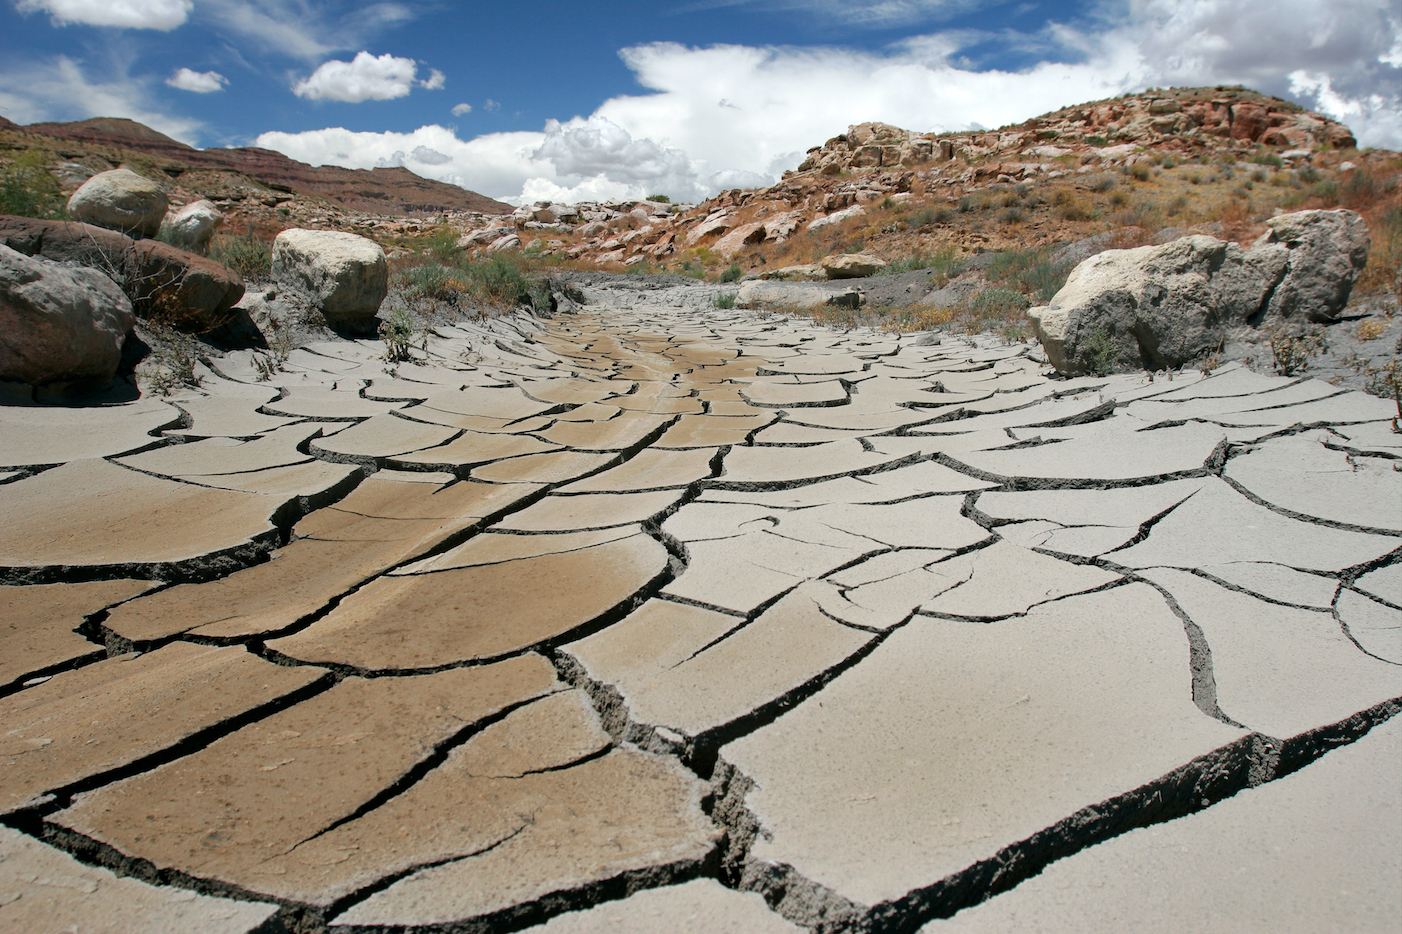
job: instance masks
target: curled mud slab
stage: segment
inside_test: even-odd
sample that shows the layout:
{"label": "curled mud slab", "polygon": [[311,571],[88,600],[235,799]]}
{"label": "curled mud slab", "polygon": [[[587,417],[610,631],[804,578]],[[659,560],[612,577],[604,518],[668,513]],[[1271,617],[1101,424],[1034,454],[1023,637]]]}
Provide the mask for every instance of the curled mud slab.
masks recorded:
{"label": "curled mud slab", "polygon": [[640,290],[623,280],[591,289],[579,312],[549,320],[499,319],[438,329],[414,362],[386,366],[373,343],[325,342],[298,352],[266,383],[246,355],[228,354],[189,395],[74,411],[19,407],[0,414],[0,659],[0,930],[33,930],[37,919],[83,930],[262,932],[906,931],[1371,930],[1402,895],[1396,714],[1402,707],[1402,451],[1377,400],[1312,381],[1259,376],[1229,364],[1212,373],[1052,380],[1028,347],[982,338],[937,343],[716,309],[705,285]]}

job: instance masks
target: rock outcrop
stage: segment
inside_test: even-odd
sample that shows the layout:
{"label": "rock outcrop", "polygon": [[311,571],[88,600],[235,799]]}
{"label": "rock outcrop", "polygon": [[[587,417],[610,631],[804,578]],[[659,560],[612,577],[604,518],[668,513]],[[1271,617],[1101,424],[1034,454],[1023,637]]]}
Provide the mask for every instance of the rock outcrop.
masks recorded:
{"label": "rock outcrop", "polygon": [[862,294],[854,288],[810,283],[767,280],[751,280],[742,284],[736,296],[736,306],[743,308],[768,308],[799,309],[827,306],[858,308],[862,302]]}
{"label": "rock outcrop", "polygon": [[204,254],[217,228],[224,221],[224,214],[211,202],[203,199],[172,210],[167,216],[163,225],[174,245],[195,253]]}
{"label": "rock outcrop", "polygon": [[387,294],[388,272],[384,251],[373,241],[357,235],[340,232],[291,229],[279,234],[273,244],[272,279],[281,292],[294,294],[304,303],[320,311],[330,326],[359,333],[372,332],[374,318]]}
{"label": "rock outcrop", "polygon": [[112,380],[120,360],[122,343],[136,321],[129,301],[111,279],[93,270],[69,268],[44,259],[29,257],[8,247],[0,246],[0,379],[40,386],[65,381],[101,387]]}
{"label": "rock outcrop", "polygon": [[28,256],[40,256],[51,261],[90,267],[118,283],[138,315],[193,333],[203,333],[221,327],[233,317],[232,310],[245,292],[242,277],[217,262],[154,240],[134,241],[125,235],[88,224],[42,220],[0,215],[0,243]]}
{"label": "rock outcrop", "polygon": [[1152,370],[1182,366],[1221,347],[1233,328],[1279,326],[1282,322],[1331,320],[1342,309],[1368,254],[1368,236],[1363,220],[1351,211],[1307,211],[1272,218],[1269,231],[1249,249],[1204,235],[1184,237],[1162,245],[1101,252],[1077,265],[1050,304],[1027,311],[1051,364],[1064,374],[1102,373],[1144,367]]}
{"label": "rock outcrop", "polygon": [[68,213],[77,220],[134,236],[151,237],[157,235],[168,208],[168,198],[155,182],[125,168],[119,168],[94,175],[74,192],[67,204]]}
{"label": "rock outcrop", "polygon": [[872,275],[889,265],[878,257],[862,253],[838,254],[823,258],[820,263],[828,279],[860,278]]}

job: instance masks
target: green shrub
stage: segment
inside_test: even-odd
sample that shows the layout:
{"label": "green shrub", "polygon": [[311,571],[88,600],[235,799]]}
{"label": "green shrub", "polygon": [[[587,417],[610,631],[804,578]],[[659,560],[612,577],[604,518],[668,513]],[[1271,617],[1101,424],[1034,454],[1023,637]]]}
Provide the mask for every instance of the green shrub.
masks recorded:
{"label": "green shrub", "polygon": [[915,211],[902,221],[908,229],[918,229],[928,226],[948,223],[952,216],[951,212],[945,208],[923,207]]}
{"label": "green shrub", "polygon": [[1020,207],[1013,206],[1004,211],[1001,217],[1003,223],[1008,224],[1020,223],[1026,220],[1027,216],[1027,212]]}
{"label": "green shrub", "polygon": [[44,153],[38,150],[29,150],[16,157],[0,174],[0,214],[10,214],[33,218],[48,219],[65,217],[65,204],[57,178],[48,170]]}
{"label": "green shrub", "polygon": [[384,360],[392,363],[412,360],[411,348],[424,336],[414,327],[414,321],[404,309],[398,309],[382,319],[378,329],[379,336],[385,345]]}
{"label": "green shrub", "polygon": [[446,301],[454,301],[466,288],[466,283],[457,277],[456,271],[440,263],[425,263],[425,264],[404,269],[395,274],[394,279],[402,291],[404,299],[410,301],[420,298],[427,298]]}
{"label": "green shrub", "polygon": [[720,281],[726,283],[739,281],[743,275],[743,271],[738,264],[733,264],[720,274]]}
{"label": "green shrub", "polygon": [[1109,146],[1109,141],[1105,136],[1093,135],[1085,137],[1085,143],[1093,147],[1102,148]]}
{"label": "green shrub", "polygon": [[716,295],[713,301],[713,307],[720,309],[731,309],[735,308],[737,293],[732,292],[723,292]]}
{"label": "green shrub", "polygon": [[647,196],[646,200],[659,203],[670,204],[671,200],[670,197],[664,194],[654,194]]}
{"label": "green shrub", "polygon": [[1253,163],[1261,165],[1268,165],[1278,169],[1282,168],[1283,164],[1282,158],[1278,155],[1274,153],[1266,153],[1262,152],[1253,156],[1250,160]]}
{"label": "green shrub", "polygon": [[270,278],[272,257],[270,244],[250,235],[218,234],[211,241],[208,254],[209,258],[222,264],[240,274],[245,280],[266,281]]}

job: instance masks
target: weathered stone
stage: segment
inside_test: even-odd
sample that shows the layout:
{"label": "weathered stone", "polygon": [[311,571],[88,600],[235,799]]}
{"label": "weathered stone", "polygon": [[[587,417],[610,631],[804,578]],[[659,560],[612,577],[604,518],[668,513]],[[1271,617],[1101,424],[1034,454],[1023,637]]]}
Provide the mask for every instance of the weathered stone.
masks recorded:
{"label": "weathered stone", "polygon": [[799,309],[827,306],[858,308],[863,302],[863,295],[854,288],[781,281],[750,280],[742,284],[737,294],[736,305],[742,308],[776,308]]}
{"label": "weathered stone", "polygon": [[183,249],[201,254],[205,253],[217,227],[223,222],[224,216],[212,202],[205,200],[198,200],[168,213],[162,228],[168,231],[173,244]]}
{"label": "weathered stone", "polygon": [[1345,307],[1355,281],[1367,262],[1370,244],[1367,222],[1358,214],[1345,210],[1311,210],[1271,217],[1265,222],[1268,229],[1252,246],[1252,252],[1268,250],[1274,245],[1283,245],[1288,251],[1288,270],[1271,295],[1268,308],[1264,309],[1267,318],[1281,319],[1304,318],[1317,322],[1330,321]]}
{"label": "weathered stone", "polygon": [[74,192],[67,204],[67,213],[79,221],[137,236],[152,237],[157,234],[168,208],[168,200],[156,183],[125,168],[119,168],[94,175]]}
{"label": "weathered stone", "polygon": [[322,313],[330,325],[358,332],[373,329],[372,323],[387,293],[388,273],[384,251],[370,239],[344,232],[307,230],[298,228],[282,231],[274,241],[271,278],[279,289],[289,291]]}
{"label": "weathered stone", "polygon": [[1231,328],[1302,317],[1329,321],[1346,303],[1352,284],[1367,258],[1367,229],[1359,215],[1346,211],[1308,211],[1272,218],[1271,229],[1246,252],[1237,245],[1201,235],[1185,237],[1163,245],[1102,252],[1079,263],[1049,305],[1028,310],[1049,361],[1062,373],[1076,374],[1142,367],[1154,369],[1179,367],[1220,347]]}
{"label": "weathered stone", "polygon": [[206,896],[187,889],[148,885],[135,879],[120,877],[105,868],[86,866],[66,854],[6,827],[0,829],[0,929],[17,932],[80,931],[84,934],[125,934],[135,922],[145,934],[257,934],[278,910],[276,905]]}
{"label": "weathered stone", "polygon": [[309,686],[326,672],[311,667],[289,668],[268,663],[240,648],[217,648],[177,642],[145,655],[119,656],[68,672],[0,700],[6,732],[0,740],[0,763],[4,776],[0,812],[8,813],[44,795],[161,752],[195,735]]}
{"label": "weathered stone", "polygon": [[122,344],[136,321],[130,303],[111,279],[93,270],[65,268],[43,259],[31,258],[0,244],[0,379],[36,385],[70,382],[100,388],[111,382],[120,361]]}
{"label": "weathered stone", "polygon": [[846,253],[825,256],[819,263],[828,279],[860,278],[873,275],[888,264],[877,256],[859,253],[855,254]]}

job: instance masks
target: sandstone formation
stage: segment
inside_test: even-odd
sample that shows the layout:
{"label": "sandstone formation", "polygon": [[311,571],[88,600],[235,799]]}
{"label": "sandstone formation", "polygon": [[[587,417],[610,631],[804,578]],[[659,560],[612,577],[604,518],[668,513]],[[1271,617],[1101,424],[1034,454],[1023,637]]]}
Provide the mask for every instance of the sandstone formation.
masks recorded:
{"label": "sandstone formation", "polygon": [[1061,372],[1074,375],[1128,368],[1166,369],[1180,367],[1221,347],[1233,328],[1270,327],[1294,320],[1329,321],[1341,311],[1368,256],[1368,233],[1362,218],[1350,211],[1308,211],[1271,218],[1268,231],[1249,250],[1206,236],[1189,236],[1163,245],[1102,252],[1080,263],[1048,305],[1027,311],[1051,363]]}
{"label": "sandstone formation", "polygon": [[232,310],[245,293],[241,276],[216,262],[156,240],[135,241],[119,233],[88,224],[40,220],[0,215],[0,243],[25,254],[63,263],[90,267],[115,281],[129,299],[137,315],[193,333],[206,333],[227,322],[235,314]]}
{"label": "sandstone formation", "polygon": [[203,199],[191,203],[169,213],[164,222],[164,229],[168,230],[172,241],[177,247],[201,254],[205,253],[217,227],[223,222],[224,216],[212,202]]}
{"label": "sandstone formation", "polygon": [[68,268],[44,259],[30,257],[0,244],[0,379],[39,386],[70,382],[99,387],[111,382],[120,360],[122,344],[136,321],[129,301],[109,278],[93,270]]}
{"label": "sandstone formation", "polygon": [[167,197],[156,183],[125,168],[120,168],[96,174],[74,192],[67,204],[68,213],[77,220],[139,237],[152,237],[158,232],[168,207]]}
{"label": "sandstone formation", "polygon": [[870,276],[886,266],[886,262],[878,257],[858,253],[856,254],[843,254],[825,257],[819,263],[827,277],[833,279],[860,278]]}
{"label": "sandstone formation", "polygon": [[[200,388],[98,408],[0,406],[0,789],[0,927],[33,931],[38,910],[73,926],[104,917],[170,931],[786,931],[1183,930],[1225,918],[1275,930],[1374,930],[1402,895],[1402,865],[1388,835],[1402,806],[1395,760],[1402,693],[1402,484],[1390,402],[1311,379],[1259,375],[1235,364],[1151,379],[1142,373],[1055,379],[1032,346],[984,335],[957,339],[817,327],[800,318],[716,307],[734,285],[596,277],[573,312],[437,324],[413,360],[387,364],[378,341],[318,340],[269,369],[265,351],[210,352]],[[1270,256],[1309,249],[1311,224],[1282,219]],[[845,283],[745,282],[831,294]],[[1187,243],[1182,261],[1211,263],[1211,244]]]}
{"label": "sandstone formation", "polygon": [[279,234],[273,244],[272,280],[279,289],[296,295],[310,307],[319,310],[331,326],[357,331],[373,330],[372,322],[388,291],[388,267],[383,249],[367,238],[343,232],[290,229]]}

